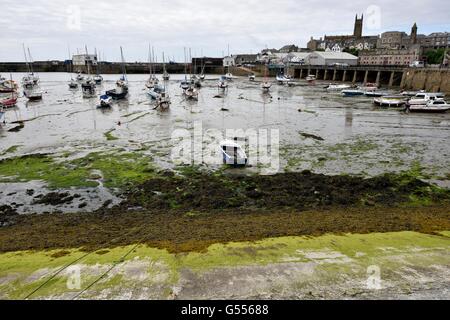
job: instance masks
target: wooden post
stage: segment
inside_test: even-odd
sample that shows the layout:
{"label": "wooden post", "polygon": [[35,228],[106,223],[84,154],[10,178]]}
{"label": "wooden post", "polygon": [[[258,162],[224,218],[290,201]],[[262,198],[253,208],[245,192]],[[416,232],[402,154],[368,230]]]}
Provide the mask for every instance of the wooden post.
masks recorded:
{"label": "wooden post", "polygon": [[319,70],[320,69],[316,69],[316,73],[315,76],[318,81]]}
{"label": "wooden post", "polygon": [[353,78],[352,83],[353,84],[357,83],[356,82],[357,76],[357,70],[354,70]]}
{"label": "wooden post", "polygon": [[344,83],[346,79],[347,70],[344,70],[342,80]]}
{"label": "wooden post", "polygon": [[335,81],[336,79],[336,71],[338,70],[334,69],[334,71],[332,81]]}
{"label": "wooden post", "polygon": [[303,68],[301,68],[300,71],[299,79],[302,79],[303,73]]}
{"label": "wooden post", "polygon": [[323,80],[327,80],[328,70],[329,69],[325,69],[324,74]]}

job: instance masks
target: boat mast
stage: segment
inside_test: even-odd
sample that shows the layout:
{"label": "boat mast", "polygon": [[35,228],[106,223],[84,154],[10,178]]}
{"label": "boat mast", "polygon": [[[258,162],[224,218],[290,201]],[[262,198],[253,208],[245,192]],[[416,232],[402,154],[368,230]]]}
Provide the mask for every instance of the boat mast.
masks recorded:
{"label": "boat mast", "polygon": [[125,60],[124,62],[123,50],[121,46],[120,49],[121,53],[122,65],[122,70],[124,81],[127,81],[126,75]]}
{"label": "boat mast", "polygon": [[186,47],[184,47],[184,66],[185,80],[187,80],[187,62],[186,51]]}
{"label": "boat mast", "polygon": [[162,52],[163,66],[163,75],[167,74],[166,73],[165,63],[165,59],[164,52]]}
{"label": "boat mast", "polygon": [[30,51],[29,47],[27,48],[30,61],[30,71],[32,75],[34,75],[33,66],[33,62],[31,61],[33,61]]}
{"label": "boat mast", "polygon": [[25,46],[23,43],[23,50],[26,64],[28,73],[31,73],[30,67],[27,56]]}
{"label": "boat mast", "polygon": [[87,46],[86,44],[85,47],[86,55],[87,61],[86,59],[87,63],[87,67],[88,77],[88,79],[90,75],[90,71],[89,60],[90,60],[89,57]]}

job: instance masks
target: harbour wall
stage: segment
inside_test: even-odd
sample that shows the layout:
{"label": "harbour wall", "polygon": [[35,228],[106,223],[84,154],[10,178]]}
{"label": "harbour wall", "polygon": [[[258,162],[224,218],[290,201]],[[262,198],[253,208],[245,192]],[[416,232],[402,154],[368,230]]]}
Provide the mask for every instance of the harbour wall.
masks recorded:
{"label": "harbour wall", "polygon": [[443,92],[450,96],[450,69],[416,69],[410,68],[404,71],[401,87],[407,90],[425,90],[431,92]]}
{"label": "harbour wall", "polygon": [[[73,70],[73,72],[79,72],[87,73],[87,66],[73,66],[70,64],[65,63],[61,61],[33,62],[33,71],[38,72],[66,72],[69,70]],[[122,65],[119,63],[112,63],[102,62],[98,65],[90,67],[92,73],[96,73],[98,67],[100,74],[120,74],[122,71]],[[0,62],[0,73],[17,72],[27,72],[27,65],[23,62]],[[149,67],[147,63],[126,63],[126,70],[128,74],[142,74],[149,73]],[[166,71],[172,74],[183,74],[185,71],[185,64],[176,63],[174,64],[166,64]],[[203,71],[208,74],[219,74],[223,72],[224,68],[221,66],[210,66],[206,65]],[[160,64],[154,64],[153,67],[156,73],[163,73],[163,65],[159,63]],[[186,67],[188,74],[192,64],[188,64],[187,63]]]}

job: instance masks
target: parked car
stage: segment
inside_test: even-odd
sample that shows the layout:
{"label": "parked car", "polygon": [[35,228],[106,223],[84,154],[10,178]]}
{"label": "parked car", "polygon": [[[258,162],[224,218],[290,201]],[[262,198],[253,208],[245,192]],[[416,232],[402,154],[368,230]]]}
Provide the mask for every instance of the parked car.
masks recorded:
{"label": "parked car", "polygon": [[412,62],[409,66],[409,67],[416,68],[423,68],[424,66],[424,62],[422,61],[416,61]]}
{"label": "parked car", "polygon": [[346,63],[336,63],[338,62],[331,64],[331,66],[340,67],[347,67],[350,65]]}

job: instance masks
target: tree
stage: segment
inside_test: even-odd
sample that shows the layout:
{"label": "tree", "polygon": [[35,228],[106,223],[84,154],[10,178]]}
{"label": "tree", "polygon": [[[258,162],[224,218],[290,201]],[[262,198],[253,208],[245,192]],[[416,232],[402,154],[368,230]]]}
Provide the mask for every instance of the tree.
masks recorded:
{"label": "tree", "polygon": [[345,52],[349,53],[355,56],[358,56],[359,54],[359,50],[355,48],[346,48],[342,51]]}
{"label": "tree", "polygon": [[425,53],[426,59],[428,64],[441,64],[443,60],[445,51],[445,49],[441,48],[439,49],[430,50],[426,52]]}

